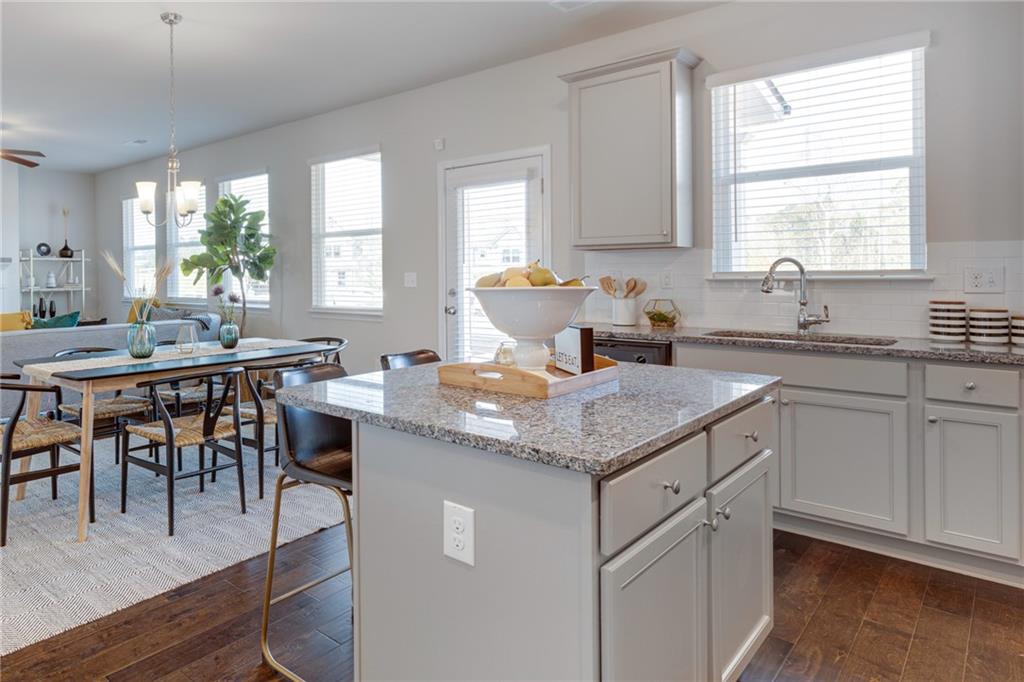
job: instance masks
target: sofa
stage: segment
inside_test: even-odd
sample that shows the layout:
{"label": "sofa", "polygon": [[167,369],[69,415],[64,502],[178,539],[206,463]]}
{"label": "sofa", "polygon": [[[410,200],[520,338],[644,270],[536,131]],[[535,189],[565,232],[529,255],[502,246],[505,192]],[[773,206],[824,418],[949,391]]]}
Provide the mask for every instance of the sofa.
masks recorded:
{"label": "sofa", "polygon": [[[14,361],[45,357],[51,357],[59,350],[75,347],[104,347],[122,349],[127,347],[127,334],[130,324],[124,323],[92,326],[12,331],[0,332],[0,371],[21,373]],[[175,340],[182,324],[195,325],[198,341],[216,340],[219,336],[220,318],[216,313],[206,313],[202,320],[191,318],[157,321],[153,321],[158,341]],[[0,417],[9,417],[15,409],[18,396],[6,390],[0,397]],[[44,410],[53,407],[44,401]],[[77,395],[70,399],[77,402]]]}

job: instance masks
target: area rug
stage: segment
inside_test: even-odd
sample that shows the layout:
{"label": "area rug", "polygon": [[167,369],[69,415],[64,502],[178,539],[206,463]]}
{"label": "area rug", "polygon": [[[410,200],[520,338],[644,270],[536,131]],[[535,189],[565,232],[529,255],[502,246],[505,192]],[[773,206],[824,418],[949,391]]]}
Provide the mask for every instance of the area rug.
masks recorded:
{"label": "area rug", "polygon": [[[267,551],[277,470],[271,454],[265,470],[266,497],[258,501],[255,451],[247,450],[245,457],[247,513],[241,515],[235,471],[219,471],[217,481],[199,494],[197,477],[178,481],[175,490],[176,516],[174,538],[167,535],[166,479],[136,466],[130,467],[127,514],[119,513],[120,469],[114,462],[112,440],[104,440],[96,445],[96,520],[85,543],[75,542],[78,476],[61,476],[58,500],[51,500],[49,479],[29,482],[24,501],[11,501],[7,546],[0,551],[0,654],[5,654],[121,609]],[[279,537],[283,543],[342,522],[342,511],[335,495],[315,485],[286,490]],[[185,450],[186,468],[196,468],[196,448]],[[66,452],[61,461],[74,461],[75,455]]]}

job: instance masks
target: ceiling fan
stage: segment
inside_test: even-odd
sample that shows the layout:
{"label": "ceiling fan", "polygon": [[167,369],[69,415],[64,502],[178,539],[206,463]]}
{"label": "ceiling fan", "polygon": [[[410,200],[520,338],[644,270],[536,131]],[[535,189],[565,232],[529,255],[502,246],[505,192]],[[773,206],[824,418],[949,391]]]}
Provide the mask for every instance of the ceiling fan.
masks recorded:
{"label": "ceiling fan", "polygon": [[25,156],[45,158],[45,154],[38,151],[30,150],[24,150],[0,148],[0,158],[31,168],[38,166],[38,163],[21,157]]}

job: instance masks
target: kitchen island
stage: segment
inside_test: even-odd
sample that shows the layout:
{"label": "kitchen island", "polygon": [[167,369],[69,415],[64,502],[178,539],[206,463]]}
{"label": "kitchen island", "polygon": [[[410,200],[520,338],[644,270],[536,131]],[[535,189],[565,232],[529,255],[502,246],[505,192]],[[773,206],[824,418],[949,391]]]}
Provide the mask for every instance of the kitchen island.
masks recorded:
{"label": "kitchen island", "polygon": [[362,375],[278,391],[278,401],[353,420],[355,549],[354,583],[356,675],[362,679],[735,679],[771,629],[771,483],[778,430],[777,376],[622,364],[619,380],[546,401],[438,385],[436,365]]}

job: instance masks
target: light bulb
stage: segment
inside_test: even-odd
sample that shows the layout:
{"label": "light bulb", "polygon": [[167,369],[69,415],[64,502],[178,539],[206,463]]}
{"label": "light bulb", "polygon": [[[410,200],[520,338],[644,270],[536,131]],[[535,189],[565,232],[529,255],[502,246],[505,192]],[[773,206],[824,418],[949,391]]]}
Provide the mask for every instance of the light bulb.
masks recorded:
{"label": "light bulb", "polygon": [[155,196],[156,182],[141,181],[136,183],[140,211],[146,215],[152,214],[155,206]]}

